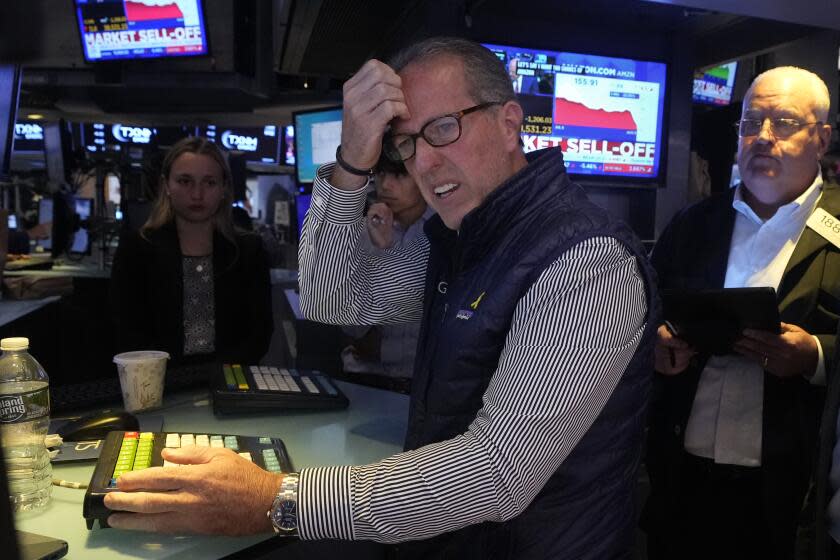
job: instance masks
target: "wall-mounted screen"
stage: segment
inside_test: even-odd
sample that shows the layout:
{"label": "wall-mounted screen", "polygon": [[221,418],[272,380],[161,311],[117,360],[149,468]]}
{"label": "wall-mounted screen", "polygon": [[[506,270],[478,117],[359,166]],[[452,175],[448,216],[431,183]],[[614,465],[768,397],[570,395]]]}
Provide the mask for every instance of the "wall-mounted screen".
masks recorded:
{"label": "wall-mounted screen", "polygon": [[666,64],[659,62],[485,44],[504,63],[524,111],[521,135],[526,152],[561,145],[569,173],[592,176],[622,177],[655,180],[660,177],[666,91]]}
{"label": "wall-mounted screen", "polygon": [[134,125],[97,123],[81,123],[78,125],[79,131],[79,140],[84,148],[89,152],[120,151],[129,146],[139,146],[154,145],[156,132],[154,127]]}
{"label": "wall-mounted screen", "polygon": [[124,59],[136,59],[204,55],[209,52],[201,0],[75,0],[76,16],[81,35],[85,60],[91,62]]}
{"label": "wall-mounted screen", "polygon": [[44,153],[44,129],[43,125],[35,121],[17,121],[14,127],[13,144],[12,151],[18,153]]}
{"label": "wall-mounted screen", "polygon": [[220,145],[224,150],[245,152],[245,161],[274,164],[278,162],[280,142],[278,135],[280,127],[269,125],[261,127],[228,127],[217,125],[208,125],[199,129],[199,135],[203,136],[209,140]]}
{"label": "wall-mounted screen", "polygon": [[336,150],[341,141],[342,117],[342,108],[330,108],[310,111],[298,112],[293,113],[295,140],[296,170],[298,183],[313,183],[318,166],[325,163],[335,161]]}
{"label": "wall-mounted screen", "polygon": [[693,101],[698,103],[723,106],[731,103],[737,68],[737,61],[702,70],[696,71],[694,75],[693,90]]}

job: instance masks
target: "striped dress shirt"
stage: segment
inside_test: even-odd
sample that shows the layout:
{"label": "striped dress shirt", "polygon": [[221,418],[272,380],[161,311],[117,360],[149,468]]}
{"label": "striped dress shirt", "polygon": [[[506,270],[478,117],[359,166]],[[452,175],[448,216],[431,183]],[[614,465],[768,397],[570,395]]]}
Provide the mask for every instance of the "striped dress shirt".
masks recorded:
{"label": "striped dress shirt", "polygon": [[[614,238],[596,236],[571,247],[545,269],[516,306],[498,366],[483,397],[483,406],[467,430],[457,437],[398,454],[369,465],[303,469],[300,474],[298,510],[299,533],[303,539],[366,539],[390,543],[425,538],[480,522],[510,520],[526,508],[596,419],[632,358],[643,334],[647,309],[644,282],[634,256]],[[358,241],[364,230],[364,188],[348,192],[328,185],[332,169],[331,163],[319,169],[299,248],[301,309],[312,320],[341,324],[370,324],[420,320],[429,242],[423,235],[409,245],[373,254]]]}

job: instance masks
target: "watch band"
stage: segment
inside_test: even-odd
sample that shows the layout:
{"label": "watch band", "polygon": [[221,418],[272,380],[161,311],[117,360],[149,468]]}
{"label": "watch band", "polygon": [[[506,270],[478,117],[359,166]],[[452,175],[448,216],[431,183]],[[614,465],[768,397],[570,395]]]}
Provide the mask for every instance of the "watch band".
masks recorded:
{"label": "watch band", "polygon": [[339,145],[336,150],[336,162],[342,169],[351,174],[358,176],[370,177],[374,175],[375,173],[373,168],[367,169],[361,169],[354,167],[349,164],[342,158],[341,153],[341,145]]}
{"label": "watch band", "polygon": [[280,488],[272,504],[272,507],[268,510],[267,515],[271,522],[275,533],[287,536],[298,536],[297,511],[298,495],[299,473],[288,473],[283,476]]}

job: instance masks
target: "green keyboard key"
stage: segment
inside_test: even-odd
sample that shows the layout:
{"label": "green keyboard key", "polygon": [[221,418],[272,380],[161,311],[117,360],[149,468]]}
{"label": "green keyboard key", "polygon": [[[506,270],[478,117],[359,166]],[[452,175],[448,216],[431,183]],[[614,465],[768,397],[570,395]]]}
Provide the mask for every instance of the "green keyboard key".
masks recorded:
{"label": "green keyboard key", "polygon": [[237,388],[237,385],[231,366],[226,363],[223,367],[223,371],[226,383],[229,389],[233,390]]}
{"label": "green keyboard key", "polygon": [[237,384],[239,390],[248,390],[249,386],[245,378],[241,365],[237,364],[233,364],[233,373],[236,380]]}

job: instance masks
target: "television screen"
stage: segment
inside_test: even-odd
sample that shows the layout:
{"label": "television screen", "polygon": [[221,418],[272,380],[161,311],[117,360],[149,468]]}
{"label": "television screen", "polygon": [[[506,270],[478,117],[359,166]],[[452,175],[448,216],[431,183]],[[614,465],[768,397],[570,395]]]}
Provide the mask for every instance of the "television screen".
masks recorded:
{"label": "television screen", "polygon": [[200,0],[75,0],[76,14],[82,40],[85,59],[89,62],[113,60],[205,55],[208,51],[204,19]]}
{"label": "television screen", "polygon": [[13,144],[12,151],[18,153],[39,153],[43,154],[45,146],[44,143],[44,126],[35,121],[20,121],[15,123]]}
{"label": "television screen", "polygon": [[703,70],[695,71],[693,86],[693,101],[698,103],[722,106],[730,104],[732,96],[737,68],[737,61],[728,63]]}
{"label": "television screen", "polygon": [[118,124],[90,123],[79,124],[80,132],[79,138],[82,146],[89,152],[116,151],[121,151],[131,146],[154,145],[156,130],[150,127]]}
{"label": "television screen", "polygon": [[295,132],[294,125],[288,125],[283,127],[284,133],[283,152],[282,163],[292,166],[295,165],[296,160],[295,155]]}
{"label": "television screen", "polygon": [[196,127],[183,125],[181,126],[160,126],[152,129],[157,146],[162,147],[170,147],[180,140],[187,137],[196,135]]}
{"label": "television screen", "polygon": [[297,112],[293,113],[295,137],[295,150],[297,179],[299,183],[313,183],[318,166],[325,163],[335,161],[335,154],[341,140],[342,116],[342,108],[331,108],[311,111]]}
{"label": "television screen", "polygon": [[213,125],[209,125],[199,130],[199,134],[211,141],[219,144],[224,149],[230,151],[239,151],[244,152],[246,161],[274,164],[278,163],[280,140],[278,136],[278,126],[270,125],[259,127],[225,127]]}
{"label": "television screen", "polygon": [[569,173],[592,176],[627,177],[651,180],[659,178],[663,136],[664,107],[666,94],[666,64],[658,62],[485,44],[505,64],[524,112],[521,136],[526,152],[561,145]]}

